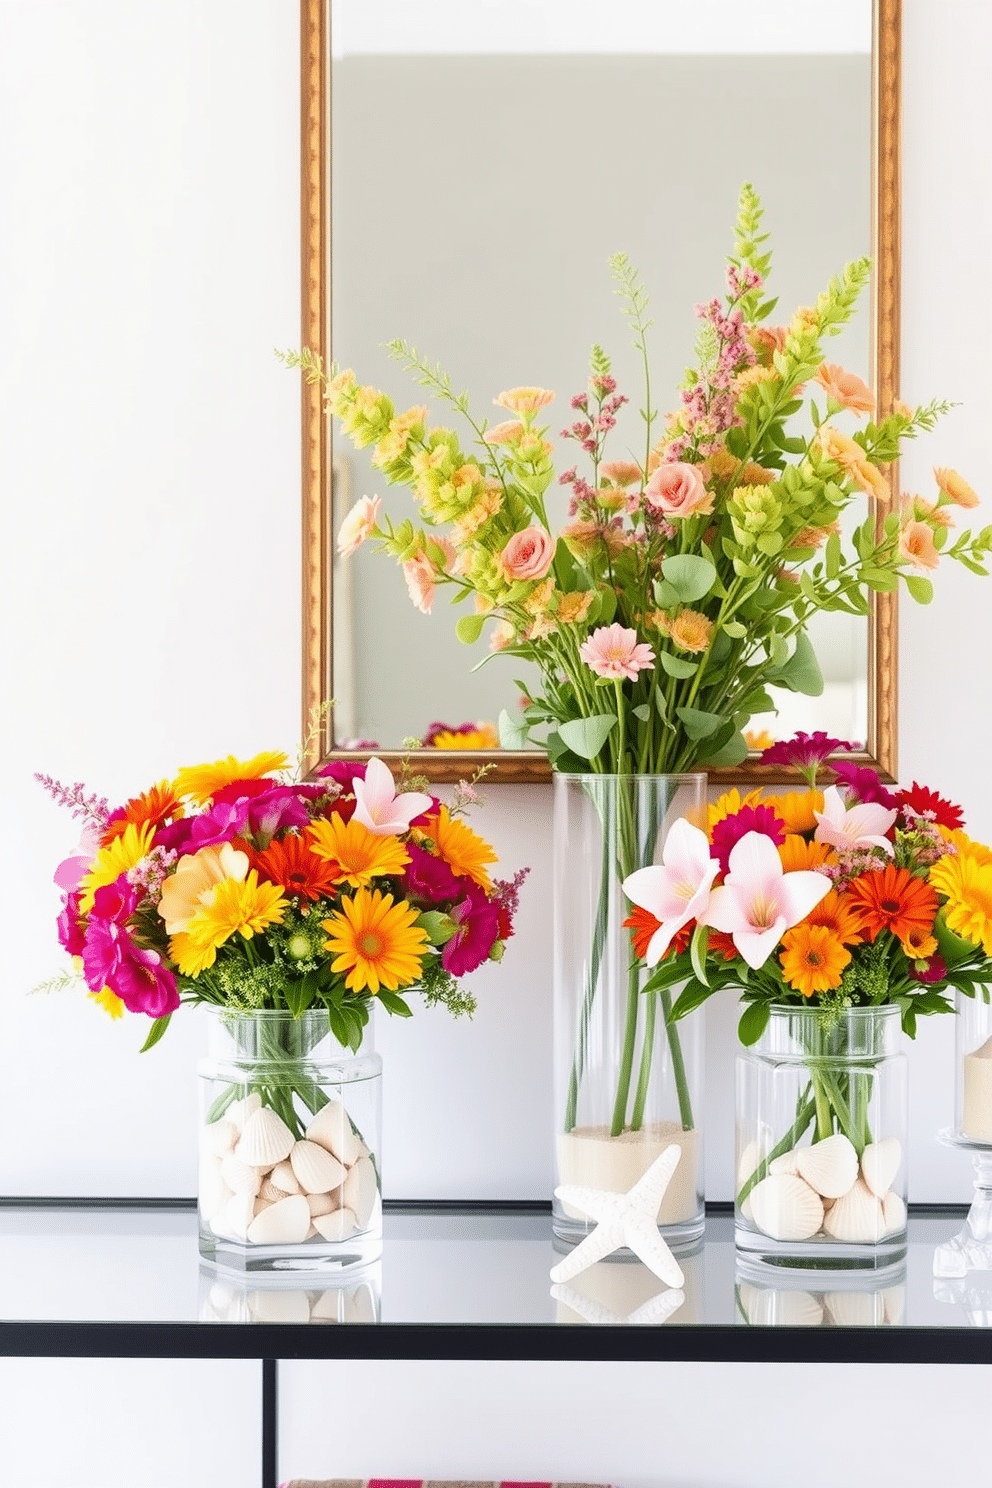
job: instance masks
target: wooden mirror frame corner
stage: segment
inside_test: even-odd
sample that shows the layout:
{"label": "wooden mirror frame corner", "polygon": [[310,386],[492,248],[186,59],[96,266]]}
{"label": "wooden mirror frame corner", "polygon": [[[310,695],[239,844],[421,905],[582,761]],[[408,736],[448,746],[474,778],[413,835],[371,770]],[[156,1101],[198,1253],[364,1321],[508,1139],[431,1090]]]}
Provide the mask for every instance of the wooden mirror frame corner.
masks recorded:
{"label": "wooden mirror frame corner", "polygon": [[[899,395],[901,140],[901,0],[874,0],[872,60],[872,356],[874,384],[881,413],[889,412]],[[302,709],[307,769],[312,772],[333,758],[367,759],[369,751],[343,751],[335,746],[332,709],[321,705],[333,696],[330,499],[331,443],[319,385],[302,381]],[[330,0],[300,0],[301,103],[301,345],[319,350],[329,365],[331,277],[330,94]],[[897,595],[875,593],[870,596],[868,651],[868,733],[865,750],[847,757],[875,768],[887,782],[896,778],[897,678]],[[550,765],[541,751],[376,751],[389,764],[405,760],[413,771],[435,783],[470,778],[479,768],[489,765],[488,782],[539,784],[551,779]],[[750,760],[735,768],[710,772],[714,782],[783,781],[795,778],[789,771],[774,772]],[[894,499],[898,499],[897,465],[889,470]]]}

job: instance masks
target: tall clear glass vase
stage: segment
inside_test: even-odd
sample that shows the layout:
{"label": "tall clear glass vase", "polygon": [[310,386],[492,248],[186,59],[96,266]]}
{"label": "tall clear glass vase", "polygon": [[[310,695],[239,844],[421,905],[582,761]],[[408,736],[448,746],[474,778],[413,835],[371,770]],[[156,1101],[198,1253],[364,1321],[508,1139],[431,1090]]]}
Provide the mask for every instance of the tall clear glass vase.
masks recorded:
{"label": "tall clear glass vase", "polygon": [[[701,1117],[704,1022],[702,1009],[676,1024],[669,1017],[676,992],[643,992],[648,973],[636,960],[625,923],[633,909],[620,884],[633,870],[660,862],[667,831],[680,816],[705,828],[707,775],[621,775],[556,773],[553,778],[554,1088],[558,1185],[627,1192],[671,1143],[680,1147],[680,1160],[659,1209],[658,1223],[670,1245],[688,1245],[701,1235],[704,1223]],[[553,1207],[553,1230],[560,1242],[579,1243],[595,1223],[556,1194]]]}
{"label": "tall clear glass vase", "polygon": [[216,1265],[239,1272],[332,1271],[369,1264],[381,1255],[381,1059],[374,1051],[371,1020],[357,1054],[341,1046],[331,1032],[327,1011],[309,1011],[296,1018],[287,1012],[264,1011],[245,1013],[217,1009],[211,1020],[208,1055],[199,1066],[201,1099],[199,1201],[200,1253]]}

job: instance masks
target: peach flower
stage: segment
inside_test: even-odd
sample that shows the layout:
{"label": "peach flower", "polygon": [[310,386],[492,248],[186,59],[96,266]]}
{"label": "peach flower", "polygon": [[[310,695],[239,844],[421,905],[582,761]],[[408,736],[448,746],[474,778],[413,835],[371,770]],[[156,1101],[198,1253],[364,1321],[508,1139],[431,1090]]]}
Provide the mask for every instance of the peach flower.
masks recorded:
{"label": "peach flower", "polygon": [[931,527],[935,524],[948,528],[955,525],[953,519],[945,508],[934,505],[919,495],[907,494],[901,499],[901,515],[904,523],[914,520],[927,522]]}
{"label": "peach flower", "polygon": [[548,572],[554,559],[555,541],[543,527],[533,526],[513,534],[497,558],[497,565],[507,580],[514,581],[542,579]]}
{"label": "peach flower", "polygon": [[491,444],[510,443],[520,438],[525,432],[524,425],[517,419],[502,422],[487,429],[483,435],[484,443]]}
{"label": "peach flower", "polygon": [[865,455],[860,458],[850,460],[845,467],[857,486],[866,494],[873,497],[880,502],[888,501],[891,496],[891,488],[889,482],[881,472]]}
{"label": "peach flower", "polygon": [[934,476],[941,491],[960,507],[973,508],[979,504],[979,497],[970,485],[954,469],[945,467],[934,467]]}
{"label": "peach flower", "polygon": [[837,365],[823,362],[816,373],[816,380],[832,399],[843,407],[853,411],[870,414],[874,412],[875,404],[874,395],[862,379]]}
{"label": "peach flower", "polygon": [[930,527],[925,522],[911,521],[900,530],[899,549],[900,555],[918,568],[934,569],[938,566],[939,556]]}
{"label": "peach flower", "polygon": [[378,514],[381,507],[381,499],[377,496],[362,496],[346,515],[339,530],[337,544],[339,554],[344,557],[350,556],[371,536],[375,533]]}
{"label": "peach flower", "polygon": [[688,608],[668,620],[667,631],[672,641],[679,649],[692,653],[700,653],[707,649],[712,638],[714,627],[712,621],[703,614]]}
{"label": "peach flower", "polygon": [[533,414],[553,401],[555,394],[543,388],[523,386],[501,392],[493,402],[515,413]]}
{"label": "peach flower", "polygon": [[758,354],[760,360],[766,364],[770,363],[775,353],[784,351],[786,338],[788,333],[787,328],[782,326],[754,326],[747,334],[747,338],[754,349]]}
{"label": "peach flower", "polygon": [[561,596],[558,607],[557,618],[560,623],[580,623],[585,620],[592,605],[594,594],[590,589],[586,591],[574,591]]}
{"label": "peach flower", "polygon": [[695,465],[679,462],[669,462],[659,466],[650,479],[645,489],[646,500],[654,508],[661,511],[670,518],[676,517],[681,518],[694,514],[707,514],[713,511],[714,497],[708,491]]}
{"label": "peach flower", "polygon": [[625,487],[641,482],[641,469],[636,463],[629,461],[604,462],[599,467],[599,474],[608,482],[615,486]]}
{"label": "peach flower", "polygon": [[827,423],[820,426],[817,436],[817,441],[824,457],[846,467],[850,460],[863,458],[865,452],[853,439]]}
{"label": "peach flower", "polygon": [[411,559],[401,564],[410,597],[416,608],[425,614],[430,614],[434,598],[436,570],[423,552],[419,552]]}
{"label": "peach flower", "polygon": [[644,643],[638,643],[636,631],[616,623],[597,628],[579,648],[580,658],[599,676],[612,679],[634,679],[640,670],[655,665],[655,655],[651,647]]}
{"label": "peach flower", "polygon": [[489,646],[490,652],[498,652],[514,644],[516,640],[516,632],[514,626],[508,621],[500,619],[494,627],[490,635]]}

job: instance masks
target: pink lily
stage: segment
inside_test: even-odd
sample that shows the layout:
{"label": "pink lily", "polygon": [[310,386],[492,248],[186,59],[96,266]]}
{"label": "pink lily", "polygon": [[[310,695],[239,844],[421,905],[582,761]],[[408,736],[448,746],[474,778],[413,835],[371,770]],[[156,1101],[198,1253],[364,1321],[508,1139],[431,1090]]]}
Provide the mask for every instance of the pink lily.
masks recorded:
{"label": "pink lily", "polygon": [[734,847],[729,856],[729,871],[722,886],[713,890],[706,910],[699,922],[731,935],[737,949],[746,963],[754,969],[760,968],[772,953],[786,930],[800,922],[831,889],[832,883],[826,875],[811,871],[784,872],[775,844],[764,834],[749,831]]}
{"label": "pink lily", "polygon": [[874,847],[882,849],[890,856],[894,855],[894,848],[885,835],[897,818],[897,809],[889,809],[874,802],[862,802],[848,808],[836,786],[831,786],[824,793],[824,812],[813,812],[818,823],[814,839],[839,848]]}
{"label": "pink lily", "polygon": [[625,878],[622,885],[623,891],[633,903],[653,914],[661,923],[647,946],[646,965],[655,966],[668,949],[676,933],[692,919],[700,920],[710,899],[712,884],[720,865],[710,854],[710,846],[705,833],[681,817],[671,828],[665,840],[661,863],[636,870]]}
{"label": "pink lily", "polygon": [[353,778],[352,787],[356,802],[353,817],[375,835],[398,835],[406,832],[412,821],[436,804],[431,796],[418,792],[396,793],[394,777],[388,767],[376,756],[368,761],[364,779]]}

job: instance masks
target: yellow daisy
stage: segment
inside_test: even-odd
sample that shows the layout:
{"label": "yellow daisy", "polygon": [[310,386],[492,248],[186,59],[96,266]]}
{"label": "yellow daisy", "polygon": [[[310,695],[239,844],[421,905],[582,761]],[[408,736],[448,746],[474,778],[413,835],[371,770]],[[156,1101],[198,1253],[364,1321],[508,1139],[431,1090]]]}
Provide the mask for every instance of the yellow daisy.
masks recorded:
{"label": "yellow daisy", "polygon": [[823,794],[818,790],[802,790],[769,797],[766,802],[780,818],[787,834],[795,833],[800,834],[814,830],[817,824],[814,812],[822,812],[824,808]]}
{"label": "yellow daisy", "polygon": [[411,859],[397,836],[373,834],[361,823],[353,818],[346,822],[338,815],[313,822],[307,830],[306,838],[314,855],[330,863],[337,869],[339,881],[356,888],[370,886],[374,878],[401,873]]}
{"label": "yellow daisy", "polygon": [[403,900],[395,904],[391,895],[359,888],[354,897],[342,898],[341,911],[320,922],[329,935],[324,948],[336,955],[331,967],[334,972],[346,972],[345,985],[354,992],[361,992],[367,989],[375,996],[381,988],[391,991],[411,986],[419,978],[428,939],[427,932],[415,924],[417,910]]}
{"label": "yellow daisy", "polygon": [[716,802],[709,804],[707,810],[707,825],[710,833],[716,824],[725,818],[736,814],[745,806],[756,806],[762,803],[762,792],[760,788],[749,792],[744,796],[735,788],[721,795]]}
{"label": "yellow daisy", "polygon": [[263,932],[269,925],[281,922],[288,901],[280,886],[259,880],[253,868],[244,880],[224,879],[216,887],[189,922],[186,930],[171,937],[170,951],[182,974],[194,976],[213,963],[218,948],[237,932],[247,939]]}
{"label": "yellow daisy", "polygon": [[93,907],[95,893],[99,888],[114,883],[121,874],[136,866],[150,850],[155,829],[153,823],[129,823],[121,835],[99,850],[87,873],[83,875],[79,886],[81,893],[80,908],[83,913],[88,913]]}
{"label": "yellow daisy", "polygon": [[448,865],[456,876],[469,878],[489,893],[492,886],[484,865],[497,862],[498,858],[491,846],[456,817],[451,817],[446,806],[442,806],[437,816],[431,817],[425,830],[434,843],[438,854]]}
{"label": "yellow daisy", "polygon": [[258,754],[248,761],[239,761],[232,754],[222,760],[181,768],[177,774],[174,789],[177,795],[188,797],[196,804],[203,804],[222,788],[238,780],[258,779],[287,766],[288,759],[284,752],[269,751]]}
{"label": "yellow daisy", "polygon": [[992,956],[992,863],[988,859],[988,850],[975,843],[976,852],[969,847],[961,847],[957,854],[943,856],[930,870],[929,879],[931,887],[946,898],[945,916],[948,927],[969,942],[982,947],[986,954]]}
{"label": "yellow daisy", "polygon": [[125,1006],[122,1000],[109,988],[105,986],[100,992],[88,992],[88,997],[101,1007],[113,1019],[119,1019],[123,1017]]}

